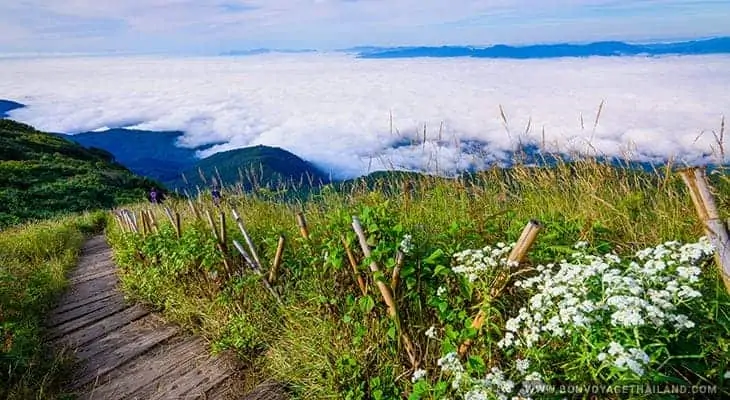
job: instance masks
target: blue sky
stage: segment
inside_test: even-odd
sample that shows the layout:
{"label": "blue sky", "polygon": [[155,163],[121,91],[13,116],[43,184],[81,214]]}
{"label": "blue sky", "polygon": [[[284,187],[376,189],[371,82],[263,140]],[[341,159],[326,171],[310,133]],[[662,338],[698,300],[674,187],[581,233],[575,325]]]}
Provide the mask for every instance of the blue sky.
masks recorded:
{"label": "blue sky", "polygon": [[161,52],[199,54],[264,47],[296,49],[311,48],[324,50],[363,45],[486,45],[498,43],[516,44],[608,40],[640,41],[671,40],[730,35],[730,0],[669,0],[663,1],[581,0],[324,0],[10,0],[0,2],[0,52],[83,53],[115,52],[132,53]]}

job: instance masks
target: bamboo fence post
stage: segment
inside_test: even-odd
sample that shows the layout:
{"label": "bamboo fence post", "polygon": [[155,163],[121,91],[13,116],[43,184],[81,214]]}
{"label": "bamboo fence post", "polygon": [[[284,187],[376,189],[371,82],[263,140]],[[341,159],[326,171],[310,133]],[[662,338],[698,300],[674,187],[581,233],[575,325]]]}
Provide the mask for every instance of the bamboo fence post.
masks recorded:
{"label": "bamboo fence post", "polygon": [[308,229],[306,220],[304,215],[303,212],[297,212],[296,217],[297,223],[301,234],[304,239],[309,240],[309,231]]}
{"label": "bamboo fence post", "polygon": [[165,214],[167,217],[172,227],[173,226],[174,228],[175,224],[175,223],[173,215],[171,210],[169,207],[165,206],[163,210],[164,210]]}
{"label": "bamboo fence post", "polygon": [[157,223],[156,219],[152,210],[147,210],[147,216],[149,220],[151,228],[153,229],[155,233],[159,233],[159,227]]}
{"label": "bamboo fence post", "polygon": [[278,294],[269,283],[266,277],[263,273],[248,254],[241,244],[238,241],[234,240],[233,241],[234,246],[244,258],[251,267],[256,274],[260,276],[263,284],[266,288],[274,297],[280,305],[283,305],[282,301]]}
{"label": "bamboo fence post", "polygon": [[241,232],[254,260],[257,264],[260,269],[261,267],[261,263],[260,259],[257,254],[255,246],[251,238],[246,229],[240,216],[235,209],[232,209],[232,213],[239,229]]}
{"label": "bamboo fence post", "polygon": [[696,168],[691,168],[680,171],[680,175],[689,190],[690,196],[703,226],[705,233],[715,248],[715,258],[726,289],[730,294],[730,236],[727,225],[720,219],[719,212],[707,181],[704,169]]}
{"label": "bamboo fence post", "polygon": [[[402,326],[399,316],[397,306],[393,297],[390,287],[378,279],[374,279],[388,308],[389,315],[393,318],[400,333],[400,336],[410,361],[413,368],[417,368],[419,364],[414,347],[410,338]],[[366,237],[359,220],[356,216],[352,216],[352,226],[358,237],[361,248],[366,258],[371,257],[371,252]],[[370,269],[374,274],[380,272],[377,262],[373,261],[370,264]]]}
{"label": "bamboo fence post", "polygon": [[146,236],[148,231],[147,220],[146,222],[145,214],[144,212],[140,210],[139,213],[139,220],[141,223],[142,228],[142,232],[143,236]]}
{"label": "bamboo fence post", "polygon": [[209,210],[206,210],[206,216],[210,226],[211,230],[216,241],[217,247],[220,252],[223,259],[223,263],[226,271],[230,277],[232,275],[232,271],[229,263],[225,244],[221,242],[221,239],[212,216]]}
{"label": "bamboo fence post", "polygon": [[391,281],[391,288],[394,293],[397,291],[399,281],[400,271],[402,268],[405,258],[405,254],[399,249],[396,254],[396,263],[392,274]]}
{"label": "bamboo fence post", "polygon": [[137,225],[130,214],[129,210],[124,210],[122,214],[124,218],[127,222],[129,226],[131,231],[133,231],[138,234],[139,230]]}
{"label": "bamboo fence post", "polygon": [[341,241],[344,247],[355,278],[363,296],[367,296],[367,287],[362,276],[358,270],[358,266],[359,264],[356,260],[344,236],[341,235]]}
{"label": "bamboo fence post", "polygon": [[[508,268],[513,264],[519,265],[524,259],[530,247],[532,246],[543,227],[542,222],[535,220],[530,220],[523,230],[513,249],[508,257]],[[491,298],[497,297],[505,287],[509,280],[511,275],[508,273],[498,277],[490,293]],[[486,315],[484,311],[480,310],[477,314],[472,323],[471,327],[478,330],[482,327],[485,321]],[[458,348],[458,354],[462,357],[465,355],[472,343],[472,340],[468,339]]]}
{"label": "bamboo fence post", "polygon": [[221,211],[219,215],[220,231],[220,240],[224,247],[225,249],[227,246],[227,240],[228,238],[226,226],[226,222],[225,213]]}
{"label": "bamboo fence post", "polygon": [[273,262],[269,275],[269,279],[270,283],[275,283],[277,279],[278,270],[281,264],[282,260],[285,243],[285,236],[280,234],[278,243],[277,248]]}
{"label": "bamboo fence post", "polygon": [[123,223],[121,218],[119,214],[115,213],[115,219],[117,222],[122,232],[125,233],[127,232],[127,226],[126,228],[124,223]]}
{"label": "bamboo fence post", "polygon": [[201,216],[186,189],[185,192],[187,199],[188,205],[192,213],[195,215],[196,219],[201,219]]}

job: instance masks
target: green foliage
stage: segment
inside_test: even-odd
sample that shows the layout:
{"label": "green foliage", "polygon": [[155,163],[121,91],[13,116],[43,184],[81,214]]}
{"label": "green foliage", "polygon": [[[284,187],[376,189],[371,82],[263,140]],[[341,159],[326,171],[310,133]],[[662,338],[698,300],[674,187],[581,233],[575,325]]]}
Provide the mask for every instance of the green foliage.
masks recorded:
{"label": "green foliage", "polygon": [[75,265],[76,259],[86,234],[101,230],[106,214],[96,213],[78,217],[68,217],[63,219],[18,227],[0,233],[0,398],[21,399],[32,398],[41,399],[56,398],[54,393],[63,365],[62,358],[50,359],[42,342],[42,325],[43,319],[54,303],[57,295],[66,287],[66,271]]}
{"label": "green foliage", "polygon": [[[125,286],[134,294],[159,306],[172,318],[211,337],[218,349],[234,348],[268,374],[290,383],[301,398],[334,398],[363,399],[382,398],[439,399],[454,395],[449,377],[440,375],[437,361],[469,339],[473,344],[463,364],[467,374],[484,377],[494,366],[508,365],[510,355],[498,348],[507,319],[523,307],[528,296],[507,283],[511,276],[495,269],[474,283],[454,271],[454,253],[517,239],[528,220],[537,218],[545,225],[521,272],[527,276],[535,273],[530,267],[571,257],[576,241],[590,241],[593,252],[626,254],[670,240],[695,241],[703,232],[691,210],[691,202],[679,178],[664,171],[646,172],[630,171],[589,160],[547,168],[518,167],[507,170],[492,170],[457,179],[390,173],[338,186],[327,186],[300,203],[255,194],[229,197],[223,208],[234,207],[239,211],[266,270],[271,266],[279,234],[288,238],[282,265],[275,286],[284,301],[279,307],[233,249],[226,252],[234,274],[228,278],[206,222],[193,219],[185,203],[170,202],[170,206],[183,215],[183,237],[178,241],[169,225],[145,238],[113,229],[109,236],[123,269]],[[725,368],[721,355],[730,341],[723,320],[725,300],[706,297],[698,336],[679,344],[700,343],[705,358],[670,362],[661,372],[672,377],[687,376],[690,382],[717,382],[717,373]],[[397,267],[400,273],[394,295],[402,323],[399,327],[389,316],[376,282],[390,283]],[[405,333],[411,338],[426,378],[411,382],[413,372],[399,337]],[[360,218],[373,254],[365,259],[352,229],[352,216]],[[361,293],[342,242],[343,238],[356,257],[356,271],[366,281],[367,293]],[[309,224],[309,240],[301,237],[293,215],[302,210]],[[228,239],[244,242],[234,223],[228,223]],[[480,309],[486,317],[480,331],[470,325]],[[728,186],[717,185],[719,205],[728,199]],[[707,282],[721,288],[717,276],[708,274]],[[210,211],[218,210],[204,199],[199,206]],[[381,270],[374,274],[368,265],[375,261]],[[557,375],[564,372],[561,363],[554,367]],[[158,222],[167,218],[157,209]],[[398,251],[406,253],[400,265]]]}
{"label": "green foliage", "polygon": [[28,221],[49,218],[62,214],[109,208],[119,204],[140,201],[154,183],[134,175],[122,166],[111,161],[110,154],[98,149],[87,149],[61,137],[37,131],[29,126],[5,119],[0,119],[0,228]]}

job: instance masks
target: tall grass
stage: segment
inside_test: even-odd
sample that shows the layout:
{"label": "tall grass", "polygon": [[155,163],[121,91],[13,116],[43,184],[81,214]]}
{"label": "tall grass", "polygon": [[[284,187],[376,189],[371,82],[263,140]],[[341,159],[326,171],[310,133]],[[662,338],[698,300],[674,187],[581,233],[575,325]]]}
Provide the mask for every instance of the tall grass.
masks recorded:
{"label": "tall grass", "polygon": [[56,397],[58,380],[63,374],[63,357],[51,357],[44,344],[42,327],[45,316],[66,284],[65,273],[74,266],[86,234],[99,230],[106,215],[102,212],[19,226],[0,233],[0,398],[17,399],[47,399]]}
{"label": "tall grass", "polygon": [[[412,235],[414,250],[406,256],[400,285],[395,291],[406,331],[414,338],[423,367],[432,368],[447,348],[423,336],[430,325],[439,324],[453,340],[474,339],[472,359],[499,362],[493,338],[478,335],[466,328],[482,301],[475,293],[449,299],[448,308],[438,301],[438,288],[464,285],[448,270],[451,255],[460,250],[516,240],[528,219],[538,219],[546,226],[529,254],[528,266],[567,258],[578,241],[589,241],[597,251],[626,254],[670,240],[693,241],[702,235],[702,228],[694,216],[691,201],[680,179],[667,168],[646,173],[588,159],[571,163],[561,162],[550,168],[519,166],[509,169],[492,169],[454,180],[424,175],[396,175],[371,181],[362,180],[348,186],[328,186],[301,202],[262,191],[227,197],[223,209],[235,208],[242,216],[266,267],[271,264],[280,233],[288,238],[281,275],[276,282],[285,304],[279,308],[254,275],[244,272],[223,280],[221,258],[205,222],[194,219],[186,202],[172,202],[168,205],[183,216],[183,236],[179,241],[159,208],[155,211],[162,230],[144,237],[110,229],[110,238],[123,271],[123,283],[129,292],[160,307],[172,318],[212,339],[217,349],[233,348],[261,371],[291,384],[300,398],[334,399],[399,398],[412,394],[409,362],[399,345],[397,327],[388,319],[365,260],[357,250],[359,271],[369,283],[368,295],[361,295],[341,243],[342,236],[356,249],[350,216],[359,216],[368,232],[374,254],[388,280],[395,264],[395,253],[405,234]],[[730,341],[730,325],[725,314],[716,329],[708,326],[707,338],[727,346]],[[721,367],[727,348],[707,346],[703,370]],[[525,300],[509,289],[500,300],[500,313],[512,310]],[[722,175],[714,175],[720,205],[727,211],[730,190]],[[311,239],[301,238],[293,216],[299,211],[306,215]],[[718,291],[706,300],[728,304],[721,285],[715,285]],[[227,253],[237,269],[246,270],[239,256],[230,248]],[[217,210],[205,196],[194,200],[200,209]],[[242,242],[234,224],[228,224],[229,237]],[[707,270],[707,280],[718,280],[712,270]],[[691,382],[710,378],[694,376],[686,378]]]}

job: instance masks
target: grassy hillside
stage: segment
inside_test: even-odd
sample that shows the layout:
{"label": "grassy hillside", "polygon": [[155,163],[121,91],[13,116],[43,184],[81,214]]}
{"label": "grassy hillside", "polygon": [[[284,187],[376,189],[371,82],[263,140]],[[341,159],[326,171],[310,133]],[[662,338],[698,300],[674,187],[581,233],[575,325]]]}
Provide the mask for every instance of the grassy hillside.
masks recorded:
{"label": "grassy hillside", "polygon": [[[230,196],[222,208],[226,213],[226,245],[219,248],[203,211],[219,212],[210,202],[196,203],[198,218],[185,202],[170,202],[171,209],[183,216],[180,238],[161,209],[154,209],[161,229],[142,235],[111,226],[108,234],[121,267],[124,288],[131,294],[163,309],[168,317],[211,338],[216,348],[233,348],[254,367],[247,374],[254,380],[273,377],[290,385],[298,399],[419,399],[576,398],[575,392],[537,393],[536,389],[579,387],[644,388],[646,384],[680,393],[701,393],[705,399],[730,397],[730,301],[702,236],[703,231],[681,179],[667,168],[650,172],[622,169],[592,159],[548,168],[518,167],[485,171],[463,179],[446,179],[399,173],[382,173],[342,186],[330,186],[300,204],[258,195]],[[231,217],[231,207],[241,215],[265,275],[280,297],[280,304],[232,244],[233,239],[246,246],[246,240]],[[543,229],[519,266],[506,262],[506,256],[530,219],[542,221]],[[727,174],[719,170],[711,177],[723,219],[728,217],[730,193]],[[668,392],[663,395],[636,392],[582,393],[608,399],[688,398]],[[377,282],[390,286],[400,323],[390,316]],[[360,219],[371,254],[366,257],[352,227],[352,215]],[[287,237],[281,265],[270,280],[280,234]],[[294,215],[301,210],[308,221],[309,237],[301,235]],[[416,363],[406,349],[404,335],[410,338]],[[485,323],[477,329],[471,326],[480,311]],[[472,343],[461,356],[457,351],[466,342]],[[380,272],[370,271],[374,261]]]}
{"label": "grassy hillside", "polygon": [[199,161],[193,168],[184,171],[185,180],[181,178],[175,181],[167,183],[170,188],[186,188],[195,189],[196,186],[205,187],[210,185],[219,178],[226,185],[233,186],[238,185],[246,190],[253,188],[267,187],[272,190],[285,186],[309,186],[321,182],[325,182],[329,179],[314,166],[291,153],[280,148],[259,145],[252,147],[232,150],[215,154]]}
{"label": "grassy hillside", "polygon": [[16,224],[27,220],[48,218],[58,214],[113,207],[120,203],[140,201],[145,198],[145,193],[154,183],[147,179],[136,176],[120,164],[114,162],[111,154],[99,149],[88,149],[63,138],[38,131],[29,126],[2,118],[0,122],[0,227]]}

